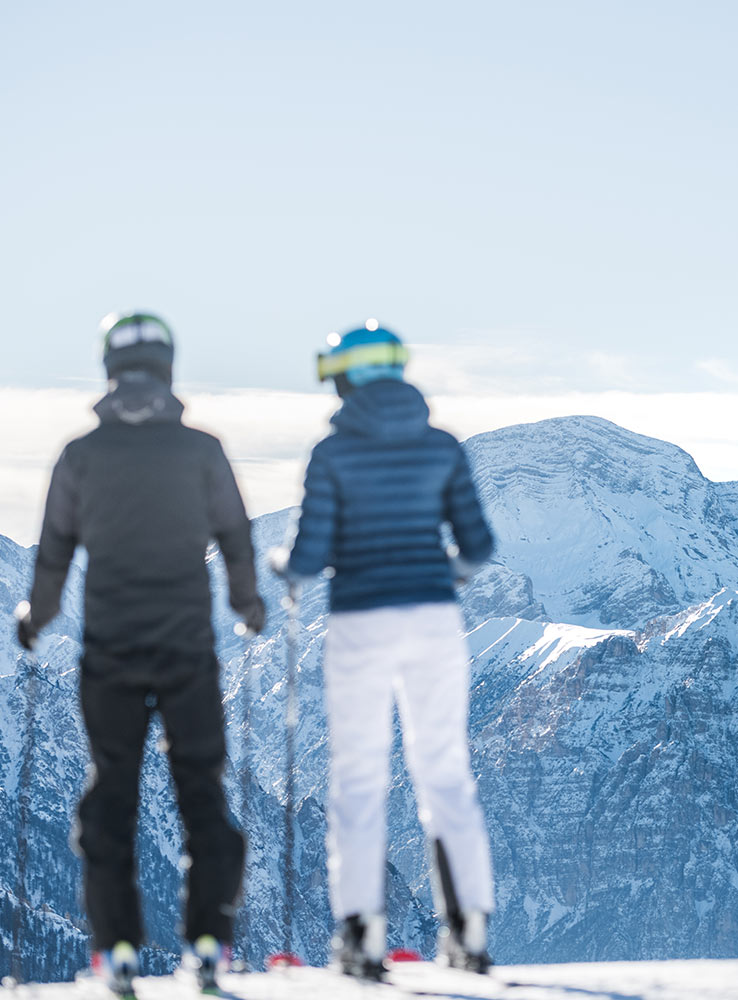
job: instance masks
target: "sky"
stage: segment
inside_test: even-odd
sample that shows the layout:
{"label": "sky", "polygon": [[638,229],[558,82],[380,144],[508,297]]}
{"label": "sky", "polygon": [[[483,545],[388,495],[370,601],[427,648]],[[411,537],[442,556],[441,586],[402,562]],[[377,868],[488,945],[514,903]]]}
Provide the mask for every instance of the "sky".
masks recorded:
{"label": "sky", "polygon": [[412,379],[435,400],[434,413],[462,435],[567,412],[591,412],[688,447],[710,478],[738,479],[738,434],[731,429],[738,386],[737,177],[738,6],[730,0],[474,0],[374,0],[370,3],[135,0],[121,5],[33,0],[0,10],[0,282],[3,320],[0,407],[6,430],[0,450],[0,531],[30,544],[37,529],[44,482],[64,435],[90,425],[89,401],[103,391],[97,325],[108,311],[145,307],[168,319],[177,337],[176,379],[191,418],[225,437],[258,511],[298,500],[301,466],[333,403],[315,383],[315,356],[330,330],[345,330],[373,315],[412,345]]}

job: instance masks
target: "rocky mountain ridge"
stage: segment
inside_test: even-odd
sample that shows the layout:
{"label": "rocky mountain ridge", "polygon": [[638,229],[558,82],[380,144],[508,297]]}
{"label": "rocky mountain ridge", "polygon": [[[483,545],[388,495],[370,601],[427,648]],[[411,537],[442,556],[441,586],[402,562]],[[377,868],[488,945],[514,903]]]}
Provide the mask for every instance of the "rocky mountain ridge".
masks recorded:
{"label": "rocky mountain ridge", "polygon": [[[498,539],[496,558],[461,593],[472,655],[471,754],[494,847],[498,905],[489,943],[501,962],[732,956],[737,954],[738,810],[735,796],[738,579],[738,486],[706,481],[688,455],[673,446],[633,434],[597,418],[574,417],[515,427],[472,438],[466,445],[478,487]],[[36,979],[68,976],[85,961],[85,926],[77,897],[78,867],[66,839],[88,758],[75,700],[81,577],[77,569],[71,574],[64,606],[34,665],[15,648],[9,612],[26,590],[34,553],[0,539],[0,784],[1,842],[14,845],[19,829],[19,781],[29,718],[33,727],[27,875],[20,893],[13,851],[0,856],[0,971],[8,971],[13,961],[13,927],[24,942],[23,973]],[[250,831],[249,905],[239,918],[238,943],[253,964],[282,942],[285,636],[282,585],[267,574],[263,554],[283,537],[291,512],[277,512],[254,522],[260,572],[270,617],[268,630],[246,647],[233,633],[219,557],[211,558],[229,745],[228,788],[233,810]],[[296,945],[311,962],[325,958],[330,930],[323,849],[327,737],[321,697],[320,658],[325,628],[325,583],[318,583],[303,593],[299,639],[299,687]],[[154,733],[147,749],[139,853],[153,969],[169,968],[177,952],[176,917],[181,842],[168,775]],[[425,850],[397,737],[388,807],[391,840],[388,912],[393,939],[432,952],[434,929]]]}

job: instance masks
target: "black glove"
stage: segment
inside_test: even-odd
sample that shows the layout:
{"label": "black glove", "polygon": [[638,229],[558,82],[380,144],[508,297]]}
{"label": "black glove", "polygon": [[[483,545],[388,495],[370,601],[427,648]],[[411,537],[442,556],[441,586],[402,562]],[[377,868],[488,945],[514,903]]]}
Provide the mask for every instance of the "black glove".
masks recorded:
{"label": "black glove", "polygon": [[32,622],[30,612],[19,618],[17,622],[17,638],[20,645],[28,651],[32,651],[36,644],[38,631]]}
{"label": "black glove", "polygon": [[257,634],[262,632],[264,628],[266,620],[265,606],[261,597],[257,594],[245,608],[238,609],[238,613],[243,620],[248,630]]}

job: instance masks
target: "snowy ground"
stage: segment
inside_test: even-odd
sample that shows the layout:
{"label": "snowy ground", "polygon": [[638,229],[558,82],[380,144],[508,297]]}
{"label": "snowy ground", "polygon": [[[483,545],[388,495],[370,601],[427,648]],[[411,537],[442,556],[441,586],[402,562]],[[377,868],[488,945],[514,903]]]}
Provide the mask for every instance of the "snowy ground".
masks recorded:
{"label": "snowy ground", "polygon": [[[359,983],[336,975],[327,970],[310,968],[278,970],[269,973],[233,974],[220,977],[225,997],[234,1000],[385,1000],[407,1000],[415,996],[454,998],[458,1000],[738,1000],[738,961],[691,961],[573,964],[564,965],[499,967],[489,978],[447,971],[426,963],[408,963],[395,968],[392,985]],[[111,995],[98,980],[81,979],[73,984],[24,986],[3,990],[2,995],[19,1000],[109,1000]],[[185,1000],[199,996],[188,973],[181,973],[171,977],[138,979],[136,989],[139,1000]]]}

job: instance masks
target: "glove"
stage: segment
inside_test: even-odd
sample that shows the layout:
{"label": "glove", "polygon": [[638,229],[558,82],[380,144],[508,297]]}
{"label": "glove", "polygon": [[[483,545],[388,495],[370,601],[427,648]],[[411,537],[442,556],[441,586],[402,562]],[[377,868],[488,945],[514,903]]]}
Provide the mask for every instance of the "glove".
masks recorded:
{"label": "glove", "polygon": [[446,554],[448,559],[453,582],[457,585],[463,585],[469,582],[480,568],[481,564],[472,563],[462,557],[456,545],[449,545],[446,550]]}
{"label": "glove", "polygon": [[38,630],[33,623],[31,616],[30,605],[27,601],[23,601],[15,608],[15,614],[17,621],[17,638],[20,645],[25,649],[29,651],[33,650],[36,644],[38,635]]}
{"label": "glove", "polygon": [[261,596],[257,594],[245,608],[238,609],[238,613],[245,623],[247,630],[256,634],[263,632],[266,621],[266,615],[265,606]]}
{"label": "glove", "polygon": [[283,579],[287,577],[290,554],[290,550],[285,546],[277,546],[269,549],[267,553],[267,558],[270,568],[274,574]]}

